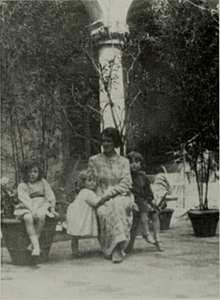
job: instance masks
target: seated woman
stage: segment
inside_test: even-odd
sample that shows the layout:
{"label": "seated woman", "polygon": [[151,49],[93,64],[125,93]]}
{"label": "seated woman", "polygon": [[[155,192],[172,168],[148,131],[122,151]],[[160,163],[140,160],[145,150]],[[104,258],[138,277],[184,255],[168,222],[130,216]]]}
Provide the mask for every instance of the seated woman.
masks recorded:
{"label": "seated woman", "polygon": [[129,162],[126,158],[121,156],[116,153],[115,149],[121,145],[121,139],[118,131],[114,128],[109,127],[104,130],[101,135],[102,140],[103,152],[94,156],[89,159],[88,169],[88,173],[92,178],[96,178],[97,186],[95,190],[96,195],[100,199],[96,206],[100,232],[99,237],[100,244],[105,257],[111,258],[113,263],[121,263],[125,254],[125,250],[130,240],[130,231],[132,223],[132,212],[134,204],[134,199],[131,190],[132,185]]}

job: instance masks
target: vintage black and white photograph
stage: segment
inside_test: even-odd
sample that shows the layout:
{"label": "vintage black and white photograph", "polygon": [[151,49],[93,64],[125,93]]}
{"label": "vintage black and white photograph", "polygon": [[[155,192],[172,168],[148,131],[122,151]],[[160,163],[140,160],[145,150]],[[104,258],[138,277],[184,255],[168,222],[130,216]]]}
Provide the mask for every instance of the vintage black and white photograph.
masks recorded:
{"label": "vintage black and white photograph", "polygon": [[7,300],[136,299],[219,299],[219,61],[219,0],[0,0],[1,19],[1,177],[1,298]]}

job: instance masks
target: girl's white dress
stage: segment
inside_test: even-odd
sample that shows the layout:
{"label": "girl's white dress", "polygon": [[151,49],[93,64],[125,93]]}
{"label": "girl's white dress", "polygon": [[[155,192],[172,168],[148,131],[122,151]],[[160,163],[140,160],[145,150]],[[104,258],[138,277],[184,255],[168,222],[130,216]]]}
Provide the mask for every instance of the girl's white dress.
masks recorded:
{"label": "girl's white dress", "polygon": [[48,182],[43,178],[38,181],[32,184],[30,183],[20,183],[18,186],[18,194],[19,202],[20,202],[15,209],[14,214],[16,216],[22,218],[24,214],[29,213],[30,213],[30,210],[26,208],[24,204],[26,203],[27,204],[33,209],[37,216],[41,216],[46,215],[47,211],[49,207],[55,207],[56,199],[54,194]]}
{"label": "girl's white dress", "polygon": [[76,197],[74,201],[68,206],[66,218],[67,220],[67,233],[74,236],[86,237],[89,236],[98,237],[98,227],[96,213],[94,206],[98,201],[96,194],[91,190],[84,188],[79,193]]}

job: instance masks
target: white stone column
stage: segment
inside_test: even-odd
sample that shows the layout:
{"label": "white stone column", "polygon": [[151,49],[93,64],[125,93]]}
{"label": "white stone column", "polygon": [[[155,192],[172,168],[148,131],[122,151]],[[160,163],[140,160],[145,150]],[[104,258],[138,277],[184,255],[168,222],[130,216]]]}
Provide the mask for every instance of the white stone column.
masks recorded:
{"label": "white stone column", "polygon": [[120,48],[120,40],[107,40],[109,41],[100,42],[99,49],[99,62],[101,67],[100,90],[100,107],[103,117],[103,122],[102,126],[105,128],[110,126],[113,127],[117,127],[121,131],[124,123],[125,111],[124,102],[125,104],[124,93],[123,74],[121,58],[122,58],[122,52]]}
{"label": "white stone column", "polygon": [[91,27],[91,36],[97,39],[99,55],[100,75],[100,106],[103,118],[103,124],[101,125],[101,129],[111,126],[112,127],[117,127],[120,132],[124,134],[125,109],[124,88],[122,62],[121,60],[122,56],[121,45],[123,42],[121,38],[128,30],[126,22],[127,13],[131,3],[134,0],[82,0],[90,16],[92,22]]}

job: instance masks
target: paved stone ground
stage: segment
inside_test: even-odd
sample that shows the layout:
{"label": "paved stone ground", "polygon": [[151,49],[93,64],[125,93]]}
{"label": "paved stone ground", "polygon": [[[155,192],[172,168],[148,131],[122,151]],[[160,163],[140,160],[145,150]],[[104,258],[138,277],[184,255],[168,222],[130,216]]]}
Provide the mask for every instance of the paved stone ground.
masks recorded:
{"label": "paved stone ground", "polygon": [[164,231],[160,234],[164,243],[165,252],[156,252],[153,246],[149,245],[139,236],[136,241],[135,252],[127,257],[122,264],[114,264],[103,258],[96,239],[80,240],[80,248],[83,258],[71,260],[70,241],[55,242],[52,247],[49,262],[36,267],[12,266],[8,251],[3,247],[2,254],[2,299],[83,299],[87,298],[94,299],[125,299],[130,298],[134,299],[171,298],[194,298],[219,298],[219,235],[209,238],[197,238],[193,235],[190,223],[186,216],[180,218],[173,215],[170,230]]}

